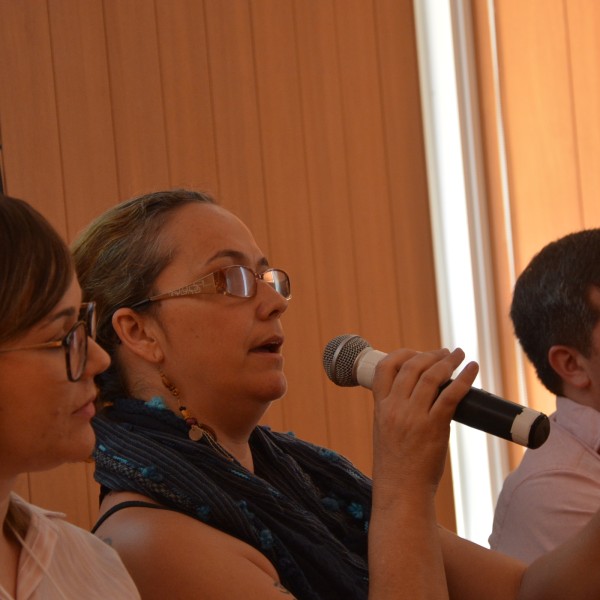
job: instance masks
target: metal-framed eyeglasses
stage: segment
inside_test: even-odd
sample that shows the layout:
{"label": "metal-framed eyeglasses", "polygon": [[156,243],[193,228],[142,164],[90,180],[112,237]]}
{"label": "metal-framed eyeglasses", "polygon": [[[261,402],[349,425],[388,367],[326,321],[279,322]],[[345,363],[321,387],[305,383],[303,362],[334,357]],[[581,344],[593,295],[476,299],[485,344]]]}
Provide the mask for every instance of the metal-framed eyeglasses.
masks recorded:
{"label": "metal-framed eyeglasses", "polygon": [[52,349],[63,348],[65,354],[67,377],[72,382],[78,381],[82,376],[86,366],[87,361],[88,337],[95,339],[96,331],[96,321],[95,302],[82,303],[79,312],[78,319],[61,340],[53,341],[21,347],[5,349],[0,349],[0,353],[5,353],[19,351],[43,349]]}
{"label": "metal-framed eyeglasses", "polygon": [[291,289],[289,277],[285,271],[278,269],[270,268],[262,272],[258,273],[248,267],[240,265],[231,265],[217,270],[187,285],[172,291],[151,296],[130,306],[130,308],[135,309],[156,301],[199,294],[222,294],[242,298],[250,298],[255,296],[257,291],[257,281],[261,279],[286,299],[291,299]]}

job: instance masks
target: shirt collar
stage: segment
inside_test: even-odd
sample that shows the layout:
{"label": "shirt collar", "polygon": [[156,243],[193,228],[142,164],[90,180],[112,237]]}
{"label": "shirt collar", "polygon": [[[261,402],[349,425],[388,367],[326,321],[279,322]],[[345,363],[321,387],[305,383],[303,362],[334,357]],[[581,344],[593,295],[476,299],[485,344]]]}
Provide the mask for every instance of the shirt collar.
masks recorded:
{"label": "shirt collar", "polygon": [[600,412],[591,407],[580,404],[562,396],[557,396],[557,410],[551,417],[556,423],[597,452],[600,452]]}

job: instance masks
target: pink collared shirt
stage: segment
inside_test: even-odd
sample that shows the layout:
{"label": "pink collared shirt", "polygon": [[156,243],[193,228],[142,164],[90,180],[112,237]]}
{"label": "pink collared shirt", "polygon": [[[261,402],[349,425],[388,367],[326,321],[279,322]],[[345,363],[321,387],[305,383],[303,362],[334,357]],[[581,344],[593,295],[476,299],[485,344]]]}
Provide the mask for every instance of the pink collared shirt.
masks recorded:
{"label": "pink collared shirt", "polygon": [[568,539],[580,530],[600,508],[600,412],[562,397],[557,397],[557,411],[550,416],[551,430],[548,440],[539,449],[527,449],[519,466],[506,478],[496,506],[492,533],[489,539],[490,547],[529,563]]}
{"label": "pink collared shirt", "polygon": [[[30,516],[30,523],[24,541],[30,551],[22,548],[18,565],[17,586],[15,600],[93,599],[128,600],[140,598],[136,587],[117,554],[112,548],[90,533],[65,521],[62,514],[45,510],[28,503],[15,494],[11,494],[11,499],[24,509]],[[6,595],[0,591],[0,598],[5,599]]]}

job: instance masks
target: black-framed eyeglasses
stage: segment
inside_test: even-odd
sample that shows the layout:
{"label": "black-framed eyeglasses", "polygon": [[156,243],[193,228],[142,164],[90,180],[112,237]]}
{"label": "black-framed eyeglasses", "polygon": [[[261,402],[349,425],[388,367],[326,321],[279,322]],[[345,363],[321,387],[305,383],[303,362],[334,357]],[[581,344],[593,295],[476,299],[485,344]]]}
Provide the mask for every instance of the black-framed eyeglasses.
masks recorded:
{"label": "black-framed eyeglasses", "polygon": [[257,289],[257,281],[261,280],[269,285],[286,299],[291,299],[291,289],[289,276],[283,270],[271,268],[259,273],[246,266],[238,265],[233,265],[215,271],[187,285],[172,291],[151,296],[134,304],[130,308],[138,308],[151,302],[177,297],[181,297],[199,294],[223,294],[243,298],[250,298],[256,295]]}
{"label": "black-framed eyeglasses", "polygon": [[44,349],[54,349],[62,347],[65,353],[67,376],[70,381],[75,382],[79,380],[83,374],[87,361],[88,337],[95,339],[96,329],[96,323],[95,302],[88,302],[81,304],[77,322],[71,327],[62,340],[53,341],[32,345],[14,348],[5,349],[1,349],[0,353],[5,353],[17,351]]}

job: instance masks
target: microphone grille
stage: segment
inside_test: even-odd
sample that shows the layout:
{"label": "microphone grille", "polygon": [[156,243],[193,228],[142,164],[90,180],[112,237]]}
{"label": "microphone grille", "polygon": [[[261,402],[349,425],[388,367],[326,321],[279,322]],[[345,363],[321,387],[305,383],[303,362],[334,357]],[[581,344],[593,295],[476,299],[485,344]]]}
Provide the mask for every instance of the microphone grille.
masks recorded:
{"label": "microphone grille", "polygon": [[357,386],[358,384],[353,372],[356,359],[363,350],[370,347],[369,343],[360,336],[353,334],[344,334],[334,338],[326,345],[323,355],[323,365],[329,379],[337,385],[345,387]]}

